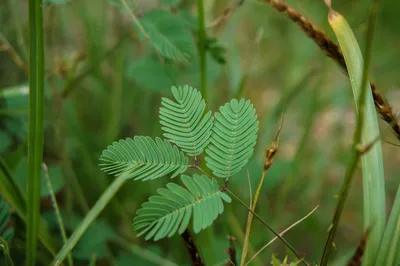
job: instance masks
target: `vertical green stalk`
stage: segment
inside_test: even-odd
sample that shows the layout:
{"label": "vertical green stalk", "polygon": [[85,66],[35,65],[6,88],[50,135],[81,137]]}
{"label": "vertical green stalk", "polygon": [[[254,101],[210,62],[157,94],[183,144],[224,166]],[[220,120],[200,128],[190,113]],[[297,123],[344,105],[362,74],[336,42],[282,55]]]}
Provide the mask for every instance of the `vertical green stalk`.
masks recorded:
{"label": "vertical green stalk", "polygon": [[345,18],[333,10],[330,6],[330,1],[326,0],[330,9],[329,16],[329,22],[336,35],[343,53],[348,71],[354,96],[356,107],[358,114],[357,126],[354,138],[354,144],[357,145],[361,144],[365,147],[370,146],[368,151],[363,151],[355,150],[352,155],[351,163],[347,169],[346,176],[338,204],[326,244],[324,253],[321,262],[321,266],[327,265],[335,233],[351,182],[352,176],[357,164],[358,159],[361,155],[363,180],[364,204],[364,230],[370,229],[372,230],[363,260],[363,265],[373,265],[379,248],[385,226],[386,216],[384,178],[382,152],[380,142],[374,143],[379,135],[379,128],[372,95],[368,81],[368,67],[372,42],[373,32],[376,16],[377,5],[375,1],[371,11],[367,36],[367,43],[365,53],[365,62],[362,56],[360,49],[353,33]]}
{"label": "vertical green stalk", "polygon": [[41,173],[41,165],[43,157],[43,137],[44,91],[44,56],[43,19],[42,0],[29,0],[29,38],[30,42],[29,49],[29,120],[28,143],[28,172],[27,225],[27,265],[32,266],[36,265],[36,258],[37,238],[39,225],[40,209],[40,195]]}
{"label": "vertical green stalk", "polygon": [[101,212],[111,200],[120,189],[127,180],[124,175],[120,175],[113,181],[107,189],[101,196],[90,211],[87,214],[84,219],[76,229],[69,239],[67,241],[60,251],[59,251],[51,265],[55,266],[60,265],[65,258],[77,243],[87,229],[99,215]]}
{"label": "vertical green stalk", "polygon": [[206,38],[207,38],[205,26],[205,16],[204,5],[203,0],[197,0],[198,18],[198,45],[199,51],[200,73],[200,90],[202,95],[206,102],[207,102],[208,98],[207,97],[207,71],[206,67],[207,63],[206,58]]}

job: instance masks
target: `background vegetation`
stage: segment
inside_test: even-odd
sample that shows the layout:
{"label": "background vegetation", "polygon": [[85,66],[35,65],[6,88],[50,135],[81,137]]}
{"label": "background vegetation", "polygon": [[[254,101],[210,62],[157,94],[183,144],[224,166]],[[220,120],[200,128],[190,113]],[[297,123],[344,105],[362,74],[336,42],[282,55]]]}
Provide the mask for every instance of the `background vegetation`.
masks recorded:
{"label": "background vegetation", "polygon": [[[245,169],[230,180],[230,189],[249,203],[248,174],[253,193],[261,176],[266,150],[277,134],[283,105],[285,118],[280,137],[279,151],[266,175],[256,211],[277,231],[283,230],[319,205],[315,213],[285,235],[285,239],[311,262],[319,263],[336,203],[335,195],[339,192],[350,157],[350,149],[356,122],[352,92],[348,78],[294,23],[262,1],[247,0],[237,7],[232,1],[203,0],[207,36],[198,35],[197,5],[195,1],[163,0],[128,0],[125,5],[120,0],[45,0],[44,4],[45,80],[44,161],[48,168],[42,170],[41,199],[41,212],[53,233],[55,246],[62,246],[62,241],[45,177],[50,177],[68,236],[110,183],[111,179],[98,168],[100,153],[115,140],[136,135],[161,136],[158,114],[161,96],[171,96],[170,86],[188,84],[202,90],[210,110],[214,111],[232,97],[250,99],[256,108],[260,123],[258,142],[252,159]],[[72,253],[75,265],[166,265],[166,259],[182,266],[190,262],[180,236],[155,242],[137,238],[131,227],[132,218],[142,202],[170,180],[164,178],[150,182],[127,182],[101,215],[88,229]],[[28,1],[5,0],[0,3],[0,139],[1,169],[24,190],[27,184],[28,97]],[[381,0],[374,40],[369,78],[388,99],[395,109],[400,103],[398,66],[400,38],[398,23],[399,1]],[[240,257],[248,211],[234,201],[211,227],[194,237],[207,265],[222,263],[228,258],[225,251],[229,246],[228,234],[236,238],[234,242]],[[343,265],[353,253],[363,234],[363,209],[361,171],[356,172],[335,241],[336,245],[332,265]],[[399,184],[400,158],[397,147],[386,142],[398,143],[389,126],[380,120],[387,198],[387,213],[389,213]],[[363,48],[370,0],[353,1],[337,0],[334,4],[335,9],[345,16]],[[335,40],[327,20],[328,9],[322,1],[299,0],[287,1]],[[24,223],[14,209],[8,227],[14,227],[14,236],[8,244],[11,256],[17,266],[24,262],[26,231]],[[254,220],[250,236],[249,257],[274,236],[261,224]],[[266,265],[274,254],[282,259],[289,251],[277,240],[253,261],[254,265]],[[198,41],[207,43],[210,49],[206,57],[206,76],[202,76],[202,61],[197,47]],[[39,243],[38,260],[48,266],[53,256]],[[229,5],[234,7],[231,15],[221,16]],[[11,191],[1,187],[3,196]]]}

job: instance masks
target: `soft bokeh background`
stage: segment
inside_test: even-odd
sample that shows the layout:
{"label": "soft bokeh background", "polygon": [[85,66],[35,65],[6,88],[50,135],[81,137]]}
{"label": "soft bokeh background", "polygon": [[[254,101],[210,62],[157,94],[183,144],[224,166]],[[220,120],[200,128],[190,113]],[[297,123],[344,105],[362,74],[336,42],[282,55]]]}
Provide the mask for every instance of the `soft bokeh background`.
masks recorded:
{"label": "soft bokeh background", "polygon": [[[260,0],[245,0],[233,15],[216,27],[206,29],[209,35],[217,38],[219,44],[226,48],[226,64],[220,64],[210,57],[207,64],[208,82],[208,107],[214,111],[231,97],[246,97],[256,106],[260,122],[259,138],[253,158],[242,172],[231,179],[230,188],[249,202],[248,172],[254,192],[260,178],[265,151],[278,131],[282,107],[285,102],[285,118],[280,138],[279,152],[271,169],[267,172],[257,212],[279,232],[319,205],[315,213],[286,234],[286,239],[312,262],[319,263],[336,201],[334,196],[338,193],[347,163],[355,121],[352,91],[345,74],[291,21]],[[161,96],[171,96],[170,85],[199,85],[199,68],[196,54],[189,65],[162,59],[147,43],[139,40],[128,14],[120,9],[118,1],[92,0],[46,0],[44,5],[46,75],[45,158],[69,232],[73,229],[109,184],[112,178],[99,171],[98,159],[103,149],[117,139],[138,135],[161,136],[158,115]],[[26,146],[28,118],[27,77],[26,73],[28,33],[27,16],[27,1],[2,0],[0,6],[0,151],[21,186],[26,184]],[[146,249],[183,266],[189,262],[181,237],[177,236],[157,242],[145,242],[132,231],[130,224],[136,210],[157,188],[172,180],[165,178],[150,182],[128,182],[75,248],[74,256],[81,265],[87,265],[95,253],[98,265],[155,265],[143,256]],[[398,19],[399,1],[381,0],[372,55],[371,78],[397,111],[400,105],[399,83],[400,29]],[[240,257],[247,211],[234,201],[211,227],[194,237],[208,265],[220,264],[228,257],[224,252],[229,246],[227,235],[235,236],[237,252]],[[342,266],[362,238],[362,184],[359,170],[352,186],[335,242],[337,247],[333,262]],[[196,39],[196,1],[129,0],[136,17],[143,18],[155,8],[163,8],[179,16]],[[363,48],[369,1],[333,0],[334,7],[346,17]],[[383,142],[388,214],[399,182],[400,154],[396,146]],[[327,21],[327,9],[322,0],[291,0],[292,5],[334,39]],[[274,236],[257,221],[253,221],[250,256]],[[17,266],[24,248],[23,223],[15,216],[16,235],[9,247]],[[207,25],[221,15],[233,1],[205,0]],[[277,241],[261,253],[252,265],[267,265],[273,253],[282,258],[288,253],[283,245]],[[42,211],[58,234],[47,191],[43,184]],[[382,140],[397,142],[386,124],[381,123]],[[51,257],[42,249],[41,261],[45,265]]]}

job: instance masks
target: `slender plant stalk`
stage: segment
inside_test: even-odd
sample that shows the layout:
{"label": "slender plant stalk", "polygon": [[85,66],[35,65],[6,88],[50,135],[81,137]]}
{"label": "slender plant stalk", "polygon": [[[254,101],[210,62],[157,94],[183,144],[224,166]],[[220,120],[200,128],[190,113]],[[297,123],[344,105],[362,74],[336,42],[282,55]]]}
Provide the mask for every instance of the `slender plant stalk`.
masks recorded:
{"label": "slender plant stalk", "polygon": [[[333,242],[340,218],[348,193],[353,175],[360,157],[362,162],[364,201],[364,228],[368,229],[372,228],[371,237],[367,245],[364,260],[364,265],[373,265],[376,255],[383,233],[385,225],[385,201],[384,180],[382,154],[380,143],[375,143],[376,138],[379,137],[379,126],[374,108],[372,94],[369,90],[368,77],[368,72],[374,27],[376,19],[376,1],[371,10],[365,52],[365,61],[362,56],[356,40],[349,26],[343,16],[333,10],[330,5],[330,1],[325,0],[330,10],[328,20],[338,39],[343,52],[349,73],[358,114],[356,130],[354,136],[354,148],[349,166],[346,172],[345,180],[342,186],[340,196],[333,219],[321,261],[321,266],[327,265],[332,248]],[[367,154],[363,154],[367,151],[360,150],[359,145],[369,146]]]}
{"label": "slender plant stalk", "polygon": [[60,265],[67,255],[74,247],[90,225],[91,225],[101,212],[111,200],[120,189],[127,180],[124,175],[121,175],[114,179],[114,180],[108,187],[98,200],[93,207],[87,214],[83,220],[62,248],[58,253],[55,258],[51,265]]}
{"label": "slender plant stalk", "polygon": [[125,0],[120,0],[121,3],[125,9],[129,14],[134,24],[138,27],[139,31],[143,34],[144,39],[146,40],[150,39],[150,37],[145,30],[139,20],[132,11],[128,5]]}
{"label": "slender plant stalk", "polygon": [[[13,208],[21,219],[27,222],[27,205],[25,196],[22,192],[22,190],[15,181],[15,178],[11,175],[11,171],[5,163],[2,157],[0,157],[0,193],[7,201]],[[49,232],[44,219],[42,218],[39,222],[39,227],[38,236],[42,243],[51,253],[51,254],[55,255],[56,251],[55,245]]]}
{"label": "slender plant stalk", "polygon": [[[281,241],[284,243],[287,248],[293,252],[297,258],[301,260],[302,263],[306,266],[308,266],[308,264],[297,251],[293,246],[292,246],[281,236],[266,222],[255,212],[241,199],[232,191],[231,190],[226,188],[226,185],[221,184],[217,178],[213,177],[218,182],[219,186],[225,190],[230,194],[255,217],[271,232]],[[212,177],[206,173],[203,169],[198,166],[197,165],[197,169],[201,171],[202,173],[210,178]]]}
{"label": "slender plant stalk", "polygon": [[207,103],[207,74],[206,70],[207,72],[206,66],[207,68],[206,51],[206,38],[205,17],[204,4],[203,0],[197,0],[198,18],[198,47],[199,51],[200,71],[200,90],[203,97],[206,101]]}
{"label": "slender plant stalk", "polygon": [[[317,206],[305,216],[281,232],[279,235],[282,236],[287,232],[300,223],[306,219],[313,213],[314,213],[319,206],[319,205]],[[246,266],[250,264],[261,252],[271,244],[279,238],[277,237],[275,237],[271,240],[259,250],[257,251],[245,265]]]}
{"label": "slender plant stalk", "polygon": [[[262,173],[254,198],[250,207],[250,209],[254,212],[256,208],[258,200],[267,170],[269,169],[273,162],[273,160],[278,148],[278,145],[277,138],[269,148],[268,148],[266,152],[265,161]],[[243,248],[242,251],[241,263],[239,264],[243,266],[245,263],[248,250],[250,233],[251,232],[251,228],[253,217],[253,213],[249,212],[247,221]]]}
{"label": "slender plant stalk", "polygon": [[[59,227],[64,244],[66,243],[67,239],[67,237],[64,224],[60,213],[56,198],[55,196],[53,187],[51,183],[50,177],[48,171],[47,165],[43,163],[43,165],[44,175],[46,180],[46,184],[49,190],[50,194],[50,198],[56,215]],[[73,261],[71,253],[68,253],[68,258],[67,256],[69,266],[73,266]]]}
{"label": "slender plant stalk", "polygon": [[37,237],[39,228],[40,208],[40,195],[41,173],[41,167],[43,156],[43,137],[44,131],[43,127],[44,105],[44,49],[43,26],[43,12],[41,0],[29,0],[29,37],[30,41],[29,50],[30,50],[29,57],[29,120],[28,143],[28,183],[27,187],[28,191],[27,210],[27,265],[32,266],[36,265],[37,241]]}

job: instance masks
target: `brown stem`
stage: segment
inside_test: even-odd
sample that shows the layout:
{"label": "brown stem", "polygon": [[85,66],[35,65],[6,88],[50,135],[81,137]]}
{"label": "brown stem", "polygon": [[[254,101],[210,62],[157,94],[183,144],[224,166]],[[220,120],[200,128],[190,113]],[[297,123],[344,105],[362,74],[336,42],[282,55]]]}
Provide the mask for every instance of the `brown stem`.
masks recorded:
{"label": "brown stem", "polygon": [[[277,11],[282,13],[300,27],[308,37],[312,40],[330,57],[348,74],[344,58],[339,46],[327,37],[325,33],[324,33],[310,21],[302,15],[296,10],[285,2],[281,0],[259,0],[266,3],[273,7]],[[400,122],[397,118],[386,98],[377,90],[375,85],[371,83],[371,89],[376,110],[382,119],[390,125],[399,141],[400,139]]]}
{"label": "brown stem", "polygon": [[192,261],[192,265],[195,266],[205,266],[205,264],[191,236],[191,235],[188,230],[185,230],[181,236],[183,239],[185,243],[185,246],[187,250]]}

